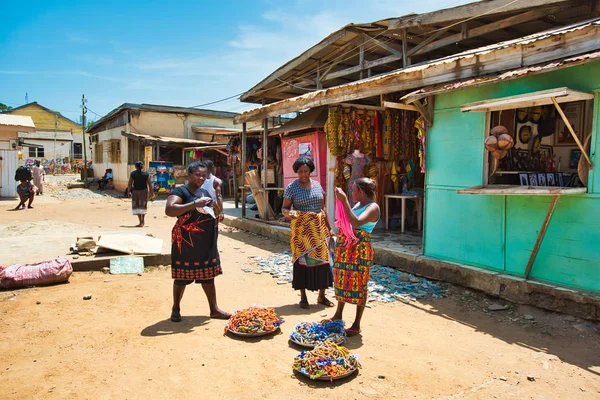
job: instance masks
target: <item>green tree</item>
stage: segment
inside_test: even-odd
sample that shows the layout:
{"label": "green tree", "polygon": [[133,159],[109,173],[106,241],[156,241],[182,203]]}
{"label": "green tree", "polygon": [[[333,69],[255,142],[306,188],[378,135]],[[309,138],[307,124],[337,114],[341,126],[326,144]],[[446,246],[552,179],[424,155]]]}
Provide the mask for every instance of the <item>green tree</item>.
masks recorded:
{"label": "green tree", "polygon": [[5,105],[6,104],[0,103],[0,112],[8,111],[12,109],[13,107]]}

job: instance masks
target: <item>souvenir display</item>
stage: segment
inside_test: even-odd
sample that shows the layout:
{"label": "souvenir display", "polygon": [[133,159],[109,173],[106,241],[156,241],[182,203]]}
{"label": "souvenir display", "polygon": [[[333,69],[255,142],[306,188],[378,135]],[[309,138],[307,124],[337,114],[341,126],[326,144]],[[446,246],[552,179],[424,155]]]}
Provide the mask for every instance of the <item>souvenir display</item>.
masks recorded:
{"label": "souvenir display", "polygon": [[299,323],[290,334],[290,340],[298,345],[311,348],[327,340],[331,340],[337,344],[343,343],[345,339],[345,333],[344,322],[340,320],[332,321],[327,320],[320,322]]}
{"label": "souvenir display", "polygon": [[305,350],[295,357],[292,367],[294,370],[314,380],[327,380],[331,381],[349,376],[360,368],[361,365],[356,354],[351,354],[347,348],[340,346],[329,340],[319,344],[312,350]]}
{"label": "souvenir display", "polygon": [[277,316],[274,309],[260,306],[253,306],[245,309],[236,311],[229,319],[225,328],[225,334],[228,332],[240,336],[246,336],[250,337],[263,336],[275,332],[284,321]]}
{"label": "souvenir display", "polygon": [[530,141],[532,133],[531,127],[528,125],[524,125],[519,129],[518,136],[521,143],[526,144]]}

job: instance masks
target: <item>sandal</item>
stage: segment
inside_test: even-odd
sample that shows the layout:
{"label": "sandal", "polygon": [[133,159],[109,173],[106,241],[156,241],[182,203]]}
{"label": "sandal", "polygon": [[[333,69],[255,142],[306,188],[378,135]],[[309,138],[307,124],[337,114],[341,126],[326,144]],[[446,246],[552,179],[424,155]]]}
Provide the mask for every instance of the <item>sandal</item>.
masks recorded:
{"label": "sandal", "polygon": [[210,318],[212,319],[216,319],[229,320],[231,316],[231,314],[222,312],[216,315],[211,315]]}
{"label": "sandal", "polygon": [[320,304],[325,305],[327,307],[334,307],[335,305],[334,303],[325,297],[321,300],[318,300],[317,303]]}
{"label": "sandal", "polygon": [[170,319],[173,322],[180,322],[181,320],[181,316],[179,311],[174,311],[173,309]]}
{"label": "sandal", "polygon": [[355,336],[361,333],[361,331],[355,329],[349,328],[345,330],[346,336],[349,337]]}
{"label": "sandal", "polygon": [[307,300],[301,300],[299,303],[299,307],[303,309],[309,309],[309,304]]}

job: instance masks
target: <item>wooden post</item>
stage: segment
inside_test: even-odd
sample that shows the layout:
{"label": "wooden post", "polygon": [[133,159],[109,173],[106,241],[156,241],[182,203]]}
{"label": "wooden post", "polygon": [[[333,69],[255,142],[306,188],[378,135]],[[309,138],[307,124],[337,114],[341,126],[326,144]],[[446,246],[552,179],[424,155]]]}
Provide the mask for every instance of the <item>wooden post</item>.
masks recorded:
{"label": "wooden post", "polygon": [[[245,194],[243,189],[245,176],[245,173],[247,169],[246,154],[246,143],[247,139],[246,122],[242,123],[242,129],[241,148],[242,152],[241,167],[241,173],[240,178],[242,182],[242,189],[240,193],[242,202],[242,217],[244,218],[246,215],[246,199]],[[236,194],[237,197],[237,191]]]}
{"label": "wooden post", "polygon": [[568,120],[559,104],[554,97],[550,97],[560,115],[563,121],[583,155],[586,159],[590,165],[590,169],[593,169],[593,164],[587,153],[584,148]]}
{"label": "wooden post", "polygon": [[[267,155],[268,151],[268,119],[265,118],[263,121],[263,133],[262,154],[263,168],[262,179],[263,187],[265,190],[268,186],[268,159]],[[269,192],[265,191],[265,200],[268,204],[268,193]]]}
{"label": "wooden post", "polygon": [[360,46],[359,60],[360,70],[360,74],[359,79],[362,80],[363,78],[364,60],[364,46],[362,43]]}
{"label": "wooden post", "polygon": [[547,213],[544,221],[533,249],[525,271],[525,279],[528,279],[529,275],[538,252],[540,248],[548,226],[555,208],[558,200],[560,196],[554,196],[549,209]]}
{"label": "wooden post", "polygon": [[409,64],[408,52],[407,33],[405,28],[402,32],[402,51],[403,67],[406,68]]}

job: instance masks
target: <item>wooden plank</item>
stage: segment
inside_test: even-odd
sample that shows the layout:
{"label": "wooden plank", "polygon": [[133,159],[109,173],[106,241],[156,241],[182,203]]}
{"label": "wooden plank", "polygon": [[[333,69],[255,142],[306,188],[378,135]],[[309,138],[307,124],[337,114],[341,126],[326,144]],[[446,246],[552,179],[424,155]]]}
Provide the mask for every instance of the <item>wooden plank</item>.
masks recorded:
{"label": "wooden plank", "polygon": [[98,244],[99,247],[108,249],[128,254],[142,255],[145,254],[160,254],[162,251],[163,240],[149,236],[133,234],[105,234],[99,237]]}
{"label": "wooden plank", "polygon": [[401,103],[387,101],[383,101],[382,105],[386,108],[390,108],[403,110],[414,111],[419,112],[418,108],[413,105],[412,105]]}
{"label": "wooden plank", "polygon": [[366,34],[363,34],[369,43],[369,41],[386,50],[392,54],[401,57],[403,53],[401,49],[396,49],[393,45],[386,43],[382,42],[379,40],[373,37]]}
{"label": "wooden plank", "polygon": [[593,164],[589,156],[583,146],[574,130],[555,97],[551,97],[552,101],[555,107],[559,113],[565,125],[568,129],[570,133],[583,155],[589,163],[591,169],[593,168]]}
{"label": "wooden plank", "polygon": [[322,79],[322,81],[330,80],[362,71],[362,70],[371,68],[383,65],[403,59],[402,56],[390,55],[375,60],[364,62],[360,65],[348,68],[328,74],[327,77]]}
{"label": "wooden plank", "polygon": [[[242,153],[241,162],[241,174],[240,179],[243,180],[245,179],[245,173],[247,170],[247,159],[246,148],[247,138],[246,121],[242,125],[241,149]],[[242,217],[246,217],[246,197],[243,188],[241,192],[242,208]],[[235,195],[237,196],[237,191]]]}
{"label": "wooden plank", "polygon": [[487,100],[466,104],[461,107],[461,111],[466,112],[472,111],[481,112],[495,111],[537,106],[554,104],[552,98],[554,98],[560,103],[594,99],[594,94],[585,92],[577,91],[564,87],[552,89],[519,95]]}
{"label": "wooden plank", "polygon": [[[466,34],[467,38],[471,39],[491,32],[500,30],[519,24],[544,17],[548,15],[561,10],[561,7],[556,7],[554,8],[546,8],[533,10],[497,21],[468,30]],[[451,35],[422,47],[417,51],[412,54],[413,55],[421,54],[436,50],[461,41],[464,39],[464,33],[462,31]]]}
{"label": "wooden plank", "polygon": [[538,187],[514,185],[480,185],[472,187],[456,190],[457,194],[495,195],[549,195],[553,196],[575,194],[587,193],[587,188],[583,187],[571,188],[543,187]]}
{"label": "wooden plank", "polygon": [[545,235],[548,226],[555,208],[558,200],[560,196],[554,196],[539,233],[535,244],[528,262],[525,273],[525,279],[528,279],[530,272],[536,257]]}
{"label": "wooden plank", "polygon": [[388,30],[397,30],[415,27],[421,28],[426,25],[430,25],[434,24],[441,25],[451,21],[457,21],[482,15],[486,15],[491,16],[496,14],[512,12],[530,8],[548,6],[552,5],[567,4],[570,0],[529,0],[525,2],[521,1],[507,0],[493,0],[491,1],[477,2],[457,7],[440,10],[415,16],[411,16],[390,21]]}
{"label": "wooden plank", "polygon": [[475,77],[521,68],[585,53],[597,50],[600,46],[600,25],[591,23],[576,30],[563,30],[523,42],[517,42],[512,46],[486,50],[481,52],[442,60],[422,65],[410,67],[362,82],[355,82],[307,94],[243,112],[234,117],[234,123],[261,119],[265,117],[276,116],[308,108],[357,100],[380,95],[427,86],[468,79]]}
{"label": "wooden plank", "polygon": [[[427,38],[411,49],[409,50],[407,55],[410,56],[414,55],[424,47],[437,39],[442,35],[447,32],[450,28],[451,27],[446,27],[448,28],[441,29],[436,32]],[[403,30],[403,35],[407,31]]]}
{"label": "wooden plank", "polygon": [[431,127],[433,124],[433,115],[430,114],[428,109],[419,101],[417,101],[413,103],[427,123],[428,127]]}

